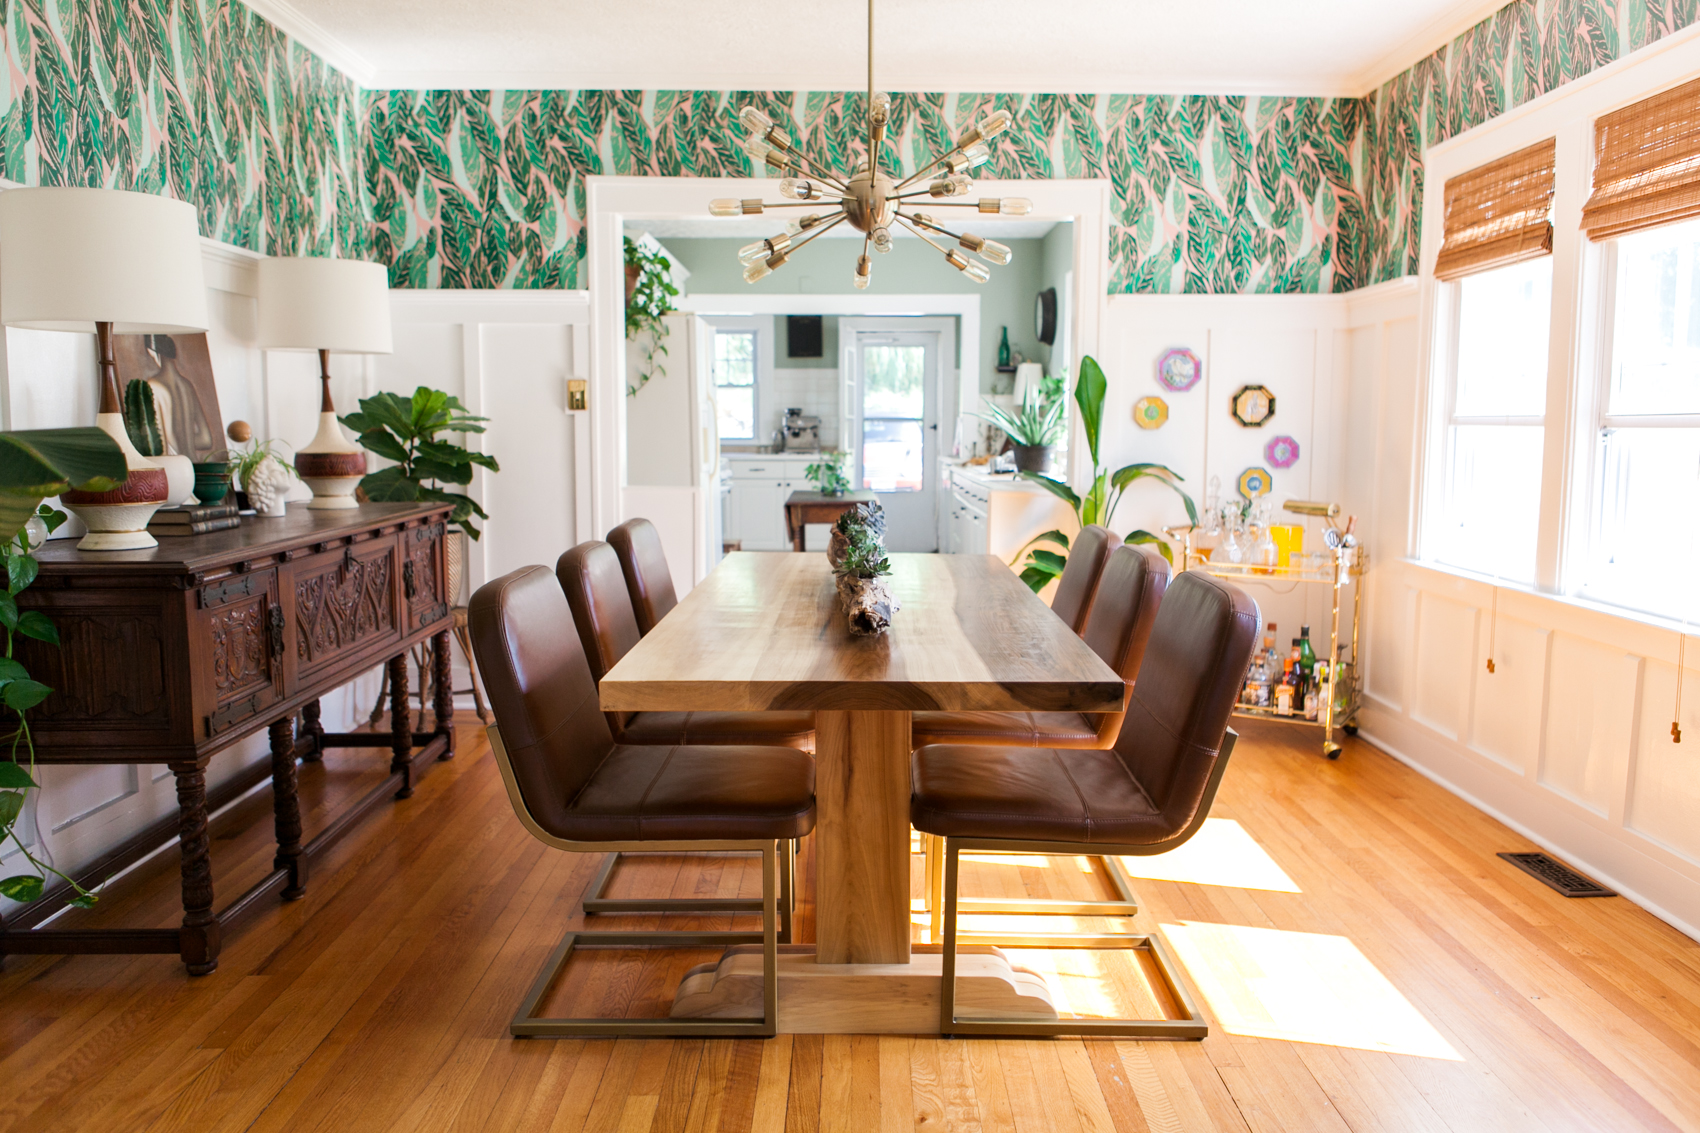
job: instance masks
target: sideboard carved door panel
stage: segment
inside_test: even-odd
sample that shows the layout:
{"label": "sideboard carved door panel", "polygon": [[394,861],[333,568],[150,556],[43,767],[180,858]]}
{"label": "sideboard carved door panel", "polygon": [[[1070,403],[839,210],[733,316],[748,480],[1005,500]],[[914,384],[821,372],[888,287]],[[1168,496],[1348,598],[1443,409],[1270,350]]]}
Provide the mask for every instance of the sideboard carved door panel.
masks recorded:
{"label": "sideboard carved door panel", "polygon": [[445,523],[435,522],[408,529],[402,536],[405,550],[403,564],[403,593],[408,613],[408,627],[410,631],[441,620],[449,615],[444,561]]}
{"label": "sideboard carved door panel", "polygon": [[294,621],[289,637],[297,673],[305,677],[355,654],[383,644],[395,644],[403,635],[402,617],[398,605],[398,549],[395,537],[387,536],[299,560],[290,566],[285,578],[293,599]]}
{"label": "sideboard carved door panel", "polygon": [[231,576],[199,587],[196,597],[202,645],[207,651],[211,710],[204,719],[204,734],[211,738],[262,713],[283,698],[286,628],[278,593],[278,577],[275,568]]}

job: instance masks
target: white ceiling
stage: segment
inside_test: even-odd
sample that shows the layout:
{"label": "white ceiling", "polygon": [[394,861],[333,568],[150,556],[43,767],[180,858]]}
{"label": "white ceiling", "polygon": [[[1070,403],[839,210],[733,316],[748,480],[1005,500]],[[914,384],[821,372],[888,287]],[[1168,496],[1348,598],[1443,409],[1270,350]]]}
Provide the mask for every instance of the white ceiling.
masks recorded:
{"label": "white ceiling", "polygon": [[[1503,0],[985,0],[878,0],[877,85],[888,90],[1362,95],[1503,5]],[[866,86],[866,9],[858,0],[757,3],[750,0],[249,0],[253,8],[363,84],[371,87],[839,90]]]}

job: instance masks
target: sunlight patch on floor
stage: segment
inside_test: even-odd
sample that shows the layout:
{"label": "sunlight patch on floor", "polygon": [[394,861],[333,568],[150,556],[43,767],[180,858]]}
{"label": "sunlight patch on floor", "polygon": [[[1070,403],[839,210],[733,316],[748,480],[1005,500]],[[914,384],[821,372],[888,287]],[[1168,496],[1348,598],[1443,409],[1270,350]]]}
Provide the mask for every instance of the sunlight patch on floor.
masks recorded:
{"label": "sunlight patch on floor", "polygon": [[1355,1048],[1454,1061],[1463,1060],[1429,1022],[1349,939],[1339,936],[1197,922],[1161,926],[1195,988],[1203,996],[1223,1030],[1236,1035]]}
{"label": "sunlight patch on floor", "polygon": [[1228,887],[1298,893],[1300,889],[1271,857],[1235,819],[1208,818],[1195,836],[1177,849],[1153,857],[1120,857],[1120,861],[1129,877]]}

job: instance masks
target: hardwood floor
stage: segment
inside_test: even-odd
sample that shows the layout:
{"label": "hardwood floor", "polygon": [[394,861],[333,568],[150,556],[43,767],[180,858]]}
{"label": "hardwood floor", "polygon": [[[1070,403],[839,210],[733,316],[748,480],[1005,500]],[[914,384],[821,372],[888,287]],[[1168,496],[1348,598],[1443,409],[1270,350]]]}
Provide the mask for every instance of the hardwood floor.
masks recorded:
{"label": "hardwood floor", "polygon": [[[0,1130],[309,1130],[882,1131],[913,1128],[1016,1131],[1393,1130],[1514,1131],[1700,1129],[1700,947],[1624,899],[1566,900],[1492,856],[1528,843],[1368,746],[1350,741],[1338,765],[1317,759],[1308,733],[1266,725],[1241,740],[1211,824],[1176,855],[1128,863],[1145,906],[1133,927],[1163,926],[1213,1027],[1199,1044],[783,1035],[771,1041],[512,1041],[505,1025],[600,861],[541,848],[515,821],[476,721],[465,720],[457,760],[431,769],[411,799],[378,813],[334,850],[300,902],[266,908],[232,935],[215,975],[194,980],[170,957],[11,957],[0,981]],[[706,955],[600,953],[574,960],[553,998],[584,1010],[662,1012],[680,972]],[[744,858],[647,858],[622,867],[611,893],[755,894],[756,864]],[[965,868],[966,893],[1050,896],[1105,894],[1080,859],[990,860]],[[215,823],[214,860],[220,893],[237,892],[270,866],[270,798],[260,794]],[[176,907],[175,860],[168,854],[118,884],[82,922],[171,925]],[[1021,952],[1077,1011],[1114,1008],[1119,956]],[[378,753],[345,751],[300,775],[309,832],[382,772]],[[799,932],[809,939],[814,919],[806,885]]]}

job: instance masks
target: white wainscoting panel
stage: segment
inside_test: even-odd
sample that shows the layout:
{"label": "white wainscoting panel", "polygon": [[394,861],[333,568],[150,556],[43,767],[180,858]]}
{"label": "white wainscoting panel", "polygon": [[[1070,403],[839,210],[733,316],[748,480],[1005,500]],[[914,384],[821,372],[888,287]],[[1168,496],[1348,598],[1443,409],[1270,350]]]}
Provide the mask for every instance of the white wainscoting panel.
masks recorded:
{"label": "white wainscoting panel", "polygon": [[1492,681],[1482,680],[1474,698],[1470,742],[1474,751],[1521,775],[1537,767],[1546,719],[1546,698],[1551,632],[1541,627],[1501,614],[1493,627],[1488,616],[1481,617],[1478,662],[1485,676],[1490,649],[1495,668]]}

